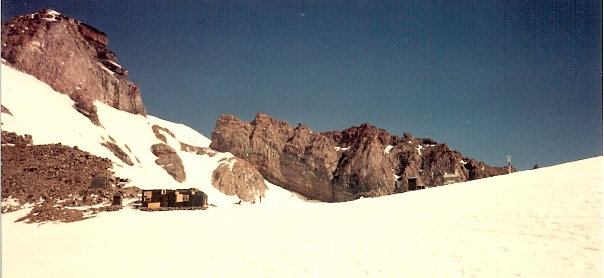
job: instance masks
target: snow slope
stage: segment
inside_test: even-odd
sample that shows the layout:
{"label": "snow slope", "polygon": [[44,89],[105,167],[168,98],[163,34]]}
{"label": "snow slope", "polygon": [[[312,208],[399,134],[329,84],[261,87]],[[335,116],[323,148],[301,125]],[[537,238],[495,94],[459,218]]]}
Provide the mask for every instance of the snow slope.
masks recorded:
{"label": "snow slope", "polygon": [[[180,142],[197,147],[209,147],[210,140],[187,126],[170,122],[151,116],[136,115],[119,110],[99,102],[95,102],[99,119],[102,126],[96,126],[87,118],[74,109],[74,103],[68,96],[56,92],[46,84],[27,74],[18,71],[2,63],[1,68],[1,89],[2,105],[11,112],[1,114],[2,130],[16,133],[20,135],[31,134],[34,144],[47,144],[60,143],[86,151],[101,157],[109,158],[114,164],[113,170],[117,176],[131,179],[129,185],[141,188],[199,188],[207,194],[210,203],[219,206],[231,206],[240,200],[235,196],[228,196],[220,192],[211,185],[211,176],[214,169],[221,163],[220,159],[233,157],[230,153],[218,153],[214,156],[199,155],[181,150]],[[182,160],[187,177],[184,182],[178,183],[162,168],[155,163],[156,157],[151,151],[151,145],[163,142],[156,137],[152,128],[153,124],[168,129],[175,137],[164,131],[160,131],[167,139],[167,144],[174,149]],[[298,195],[268,183],[268,189],[261,205],[268,205],[275,203],[303,201]],[[118,158],[108,149],[101,144],[106,142],[112,142],[126,152],[134,165],[130,166]]]}
{"label": "snow slope", "polygon": [[297,203],[288,207],[273,208],[248,205],[249,210],[229,207],[198,211],[144,212],[128,209],[113,213],[106,213],[89,220],[71,223],[32,225],[12,222],[24,212],[15,212],[2,217],[2,247],[3,277],[323,277],[602,277],[602,156],[556,166],[407,193],[343,203]]}

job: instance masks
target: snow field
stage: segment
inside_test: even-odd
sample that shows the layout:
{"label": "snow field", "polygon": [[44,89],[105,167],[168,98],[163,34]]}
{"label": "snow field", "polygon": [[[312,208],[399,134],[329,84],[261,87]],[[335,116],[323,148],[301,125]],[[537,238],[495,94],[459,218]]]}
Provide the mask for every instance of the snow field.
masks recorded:
{"label": "snow field", "polygon": [[174,276],[239,277],[543,277],[602,277],[602,156],[547,168],[400,194],[336,204],[300,202],[287,206],[266,206],[222,207],[199,211],[144,212],[128,209],[113,213],[103,213],[93,219],[72,223],[47,224],[39,226],[12,222],[23,212],[12,213],[3,216],[3,277],[143,277]]}

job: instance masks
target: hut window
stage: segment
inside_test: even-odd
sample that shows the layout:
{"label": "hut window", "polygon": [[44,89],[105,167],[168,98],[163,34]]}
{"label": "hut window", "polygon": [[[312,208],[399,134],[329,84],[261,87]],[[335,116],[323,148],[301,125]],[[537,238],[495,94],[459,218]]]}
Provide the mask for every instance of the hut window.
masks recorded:
{"label": "hut window", "polygon": [[189,200],[189,195],[183,195],[183,200],[184,202],[188,202]]}

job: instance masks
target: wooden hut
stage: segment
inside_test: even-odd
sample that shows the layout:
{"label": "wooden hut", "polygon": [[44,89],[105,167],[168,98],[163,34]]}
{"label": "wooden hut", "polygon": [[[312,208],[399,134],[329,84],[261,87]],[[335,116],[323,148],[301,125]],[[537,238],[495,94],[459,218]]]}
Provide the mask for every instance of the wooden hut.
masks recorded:
{"label": "wooden hut", "polygon": [[396,179],[395,188],[395,192],[398,193],[402,193],[402,192],[418,190],[427,188],[422,183],[417,176],[406,177],[406,178],[401,176]]}
{"label": "wooden hut", "polygon": [[162,189],[142,190],[142,199],[141,206],[148,208],[167,208],[190,207],[203,207],[207,206],[207,195],[203,192],[195,188],[188,189],[177,189],[173,190],[167,189]]}

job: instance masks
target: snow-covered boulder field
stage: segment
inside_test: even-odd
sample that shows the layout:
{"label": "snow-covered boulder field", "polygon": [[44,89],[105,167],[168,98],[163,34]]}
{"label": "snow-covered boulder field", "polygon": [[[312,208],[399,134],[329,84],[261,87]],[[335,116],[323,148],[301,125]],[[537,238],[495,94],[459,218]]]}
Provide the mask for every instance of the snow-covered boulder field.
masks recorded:
{"label": "snow-covered boulder field", "polygon": [[3,277],[241,277],[578,277],[602,277],[602,156],[556,166],[407,193],[341,203],[286,202],[261,206],[221,207],[204,211],[143,212],[127,208],[113,213],[104,213],[85,221],[36,225],[13,222],[26,211],[13,212],[2,216],[2,271]]}

